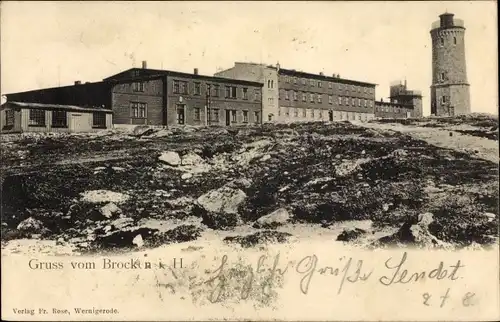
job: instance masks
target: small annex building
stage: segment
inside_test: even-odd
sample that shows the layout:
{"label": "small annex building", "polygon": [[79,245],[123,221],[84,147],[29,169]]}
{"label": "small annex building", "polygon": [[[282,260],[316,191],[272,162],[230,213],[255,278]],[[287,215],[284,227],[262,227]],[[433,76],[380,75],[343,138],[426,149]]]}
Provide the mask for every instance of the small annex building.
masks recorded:
{"label": "small annex building", "polygon": [[37,132],[93,132],[113,128],[112,119],[112,110],[102,108],[90,107],[82,107],[71,105],[45,104],[36,103],[8,101],[0,106],[0,129],[2,133]]}

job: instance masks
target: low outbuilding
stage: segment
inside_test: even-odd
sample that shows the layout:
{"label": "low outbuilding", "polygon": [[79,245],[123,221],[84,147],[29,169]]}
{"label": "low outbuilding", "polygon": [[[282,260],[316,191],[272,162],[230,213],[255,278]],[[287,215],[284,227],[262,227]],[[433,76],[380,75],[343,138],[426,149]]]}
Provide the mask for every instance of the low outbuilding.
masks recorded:
{"label": "low outbuilding", "polygon": [[8,101],[0,106],[0,128],[2,133],[37,132],[94,132],[105,129],[110,129],[113,127],[112,120],[113,110],[97,107],[84,107],[69,105],[47,104]]}

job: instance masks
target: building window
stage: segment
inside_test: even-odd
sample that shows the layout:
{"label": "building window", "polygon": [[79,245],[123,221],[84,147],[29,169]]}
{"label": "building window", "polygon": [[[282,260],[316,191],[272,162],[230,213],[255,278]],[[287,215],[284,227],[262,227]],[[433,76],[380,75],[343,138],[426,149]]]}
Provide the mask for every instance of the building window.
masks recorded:
{"label": "building window", "polygon": [[243,95],[243,99],[246,100],[248,100],[248,90],[247,88],[243,88],[242,91]]}
{"label": "building window", "polygon": [[314,94],[310,93],[310,102],[314,102]]}
{"label": "building window", "polygon": [[358,106],[361,107],[361,100],[362,99],[358,98]]}
{"label": "building window", "polygon": [[302,84],[305,85],[306,85],[306,79],[302,79]]}
{"label": "building window", "polygon": [[334,96],[330,95],[328,97],[328,102],[329,104],[333,104],[333,97]]}
{"label": "building window", "polygon": [[328,88],[332,89],[333,87],[333,86],[332,82],[329,82],[328,84]]}
{"label": "building window", "polygon": [[219,109],[212,109],[213,115],[213,117],[212,121],[217,122],[219,122]]}
{"label": "building window", "polygon": [[318,103],[322,103],[322,95],[321,94],[317,94],[317,99]]}
{"label": "building window", "polygon": [[288,100],[289,100],[289,94],[288,90],[283,91],[285,92],[285,99]]}
{"label": "building window", "polygon": [[180,93],[180,82],[176,80],[174,80],[173,83],[173,92],[176,93]]}
{"label": "building window", "polygon": [[33,109],[29,110],[29,125],[32,126],[45,126],[45,111],[43,110],[36,110]]}
{"label": "building window", "polygon": [[446,96],[442,96],[442,102],[443,104],[447,102],[447,97]]}
{"label": "building window", "polygon": [[458,44],[457,43],[457,39],[455,36],[453,39],[454,45]]}
{"label": "building window", "polygon": [[311,109],[311,118],[314,118],[315,116],[314,109]]}
{"label": "building window", "polygon": [[67,112],[65,111],[52,111],[52,127],[67,127]]}
{"label": "building window", "polygon": [[359,92],[363,91],[361,90],[361,86],[359,86],[358,88],[357,86],[358,92]]}
{"label": "building window", "polygon": [[219,90],[220,86],[218,85],[214,85],[213,88],[214,86],[214,91],[213,96],[215,97],[219,97]]}
{"label": "building window", "polygon": [[6,117],[5,126],[10,127],[12,127],[14,125],[15,117],[14,110],[6,110],[6,114],[5,112]]}
{"label": "building window", "polygon": [[305,107],[302,111],[302,115],[304,118],[308,115],[306,115],[306,110]]}
{"label": "building window", "polygon": [[338,99],[338,104],[341,105],[342,105],[342,97],[339,96]]}
{"label": "building window", "polygon": [[365,98],[364,100],[364,106],[365,108],[368,106],[368,102]]}
{"label": "building window", "polygon": [[93,112],[93,127],[96,128],[106,128],[106,113],[102,112]]}
{"label": "building window", "polygon": [[297,78],[295,77],[292,79],[294,80],[294,84],[297,84]]}
{"label": "building window", "polygon": [[321,88],[322,86],[322,82],[320,81],[318,81],[318,87]]}
{"label": "building window", "polygon": [[146,118],[147,113],[146,108],[146,103],[132,102],[131,105],[131,116],[134,118]]}
{"label": "building window", "polygon": [[296,102],[298,99],[298,93],[299,92],[295,91],[293,93],[293,98]]}
{"label": "building window", "polygon": [[195,82],[194,85],[194,95],[201,95],[201,84],[199,82]]}
{"label": "building window", "polygon": [[351,98],[352,107],[353,106],[355,106],[356,105],[355,98]]}
{"label": "building window", "polygon": [[287,106],[285,115],[288,116],[290,115],[290,107],[288,107]]}
{"label": "building window", "polygon": [[236,110],[232,110],[231,113],[231,121],[233,122],[237,122],[237,115]]}
{"label": "building window", "polygon": [[444,38],[440,38],[441,47],[442,46],[444,45]]}
{"label": "building window", "polygon": [[345,105],[349,106],[347,105],[349,105],[349,101],[348,97],[345,97],[344,100]]}
{"label": "building window", "polygon": [[338,84],[338,89],[341,90],[342,88],[342,84]]}
{"label": "building window", "polygon": [[294,108],[294,117],[298,117],[298,108]]}
{"label": "building window", "polygon": [[242,111],[243,115],[243,121],[244,123],[248,123],[248,111]]}
{"label": "building window", "polygon": [[305,102],[307,100],[306,93],[302,93],[302,101]]}
{"label": "building window", "polygon": [[322,119],[323,117],[322,110],[319,110],[319,118]]}
{"label": "building window", "polygon": [[441,74],[440,72],[440,77],[441,81],[444,81],[445,79],[445,74],[443,71]]}
{"label": "building window", "polygon": [[288,76],[284,76],[285,82],[288,83],[290,82],[290,80]]}
{"label": "building window", "polygon": [[144,82],[133,82],[133,90],[136,92],[144,92],[145,85]]}
{"label": "building window", "polygon": [[201,108],[196,107],[193,109],[194,115],[193,114],[194,121],[199,121],[201,120],[200,109]]}
{"label": "building window", "polygon": [[260,123],[260,113],[257,111],[254,112],[254,117],[255,123]]}
{"label": "building window", "polygon": [[310,86],[314,86],[315,82],[312,78],[310,81]]}
{"label": "building window", "polygon": [[256,101],[260,100],[260,92],[259,90],[255,90],[254,93],[255,95],[255,99]]}
{"label": "building window", "polygon": [[237,95],[236,93],[237,89],[236,87],[232,86],[226,86],[226,98],[229,98],[236,99]]}

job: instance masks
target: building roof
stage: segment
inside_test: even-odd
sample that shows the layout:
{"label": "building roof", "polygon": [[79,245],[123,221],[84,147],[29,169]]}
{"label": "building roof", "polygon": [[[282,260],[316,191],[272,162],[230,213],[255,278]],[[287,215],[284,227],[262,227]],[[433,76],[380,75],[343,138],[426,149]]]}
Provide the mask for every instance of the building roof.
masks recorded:
{"label": "building roof", "polygon": [[279,70],[279,74],[294,76],[306,78],[312,78],[320,80],[320,79],[333,82],[346,84],[359,85],[376,86],[377,84],[366,82],[347,79],[343,78],[339,78],[331,76],[323,75],[319,74],[315,74],[299,71],[288,69],[280,68]]}
{"label": "building roof", "polygon": [[[143,68],[131,68],[116,74],[103,79],[106,81],[114,81],[129,80],[149,78],[155,78],[163,76],[183,77],[187,78],[191,78],[209,81],[215,81],[219,82],[246,85],[260,87],[264,85],[258,82],[248,81],[229,78],[195,74],[186,73],[168,70],[149,69]],[[126,74],[131,74],[132,71],[138,71],[143,73],[136,76],[130,76]],[[124,77],[120,77],[123,75]]]}
{"label": "building roof", "polygon": [[17,107],[24,108],[34,109],[49,110],[59,110],[87,112],[101,112],[112,113],[112,110],[97,107],[93,108],[89,107],[83,107],[71,105],[49,104],[34,103],[28,102],[19,102],[9,101],[1,105],[1,109],[2,108],[8,107],[13,105]]}

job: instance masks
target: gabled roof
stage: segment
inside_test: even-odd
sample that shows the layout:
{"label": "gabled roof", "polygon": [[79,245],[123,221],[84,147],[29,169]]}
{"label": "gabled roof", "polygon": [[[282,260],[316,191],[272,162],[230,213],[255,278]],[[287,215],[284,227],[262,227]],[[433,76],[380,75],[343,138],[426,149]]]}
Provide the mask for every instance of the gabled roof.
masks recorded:
{"label": "gabled roof", "polygon": [[103,112],[112,113],[112,110],[101,108],[83,107],[72,105],[48,104],[35,103],[27,102],[19,102],[9,101],[1,105],[1,108],[9,107],[13,106],[23,108],[35,109],[48,110],[65,110],[70,111],[91,112]]}

